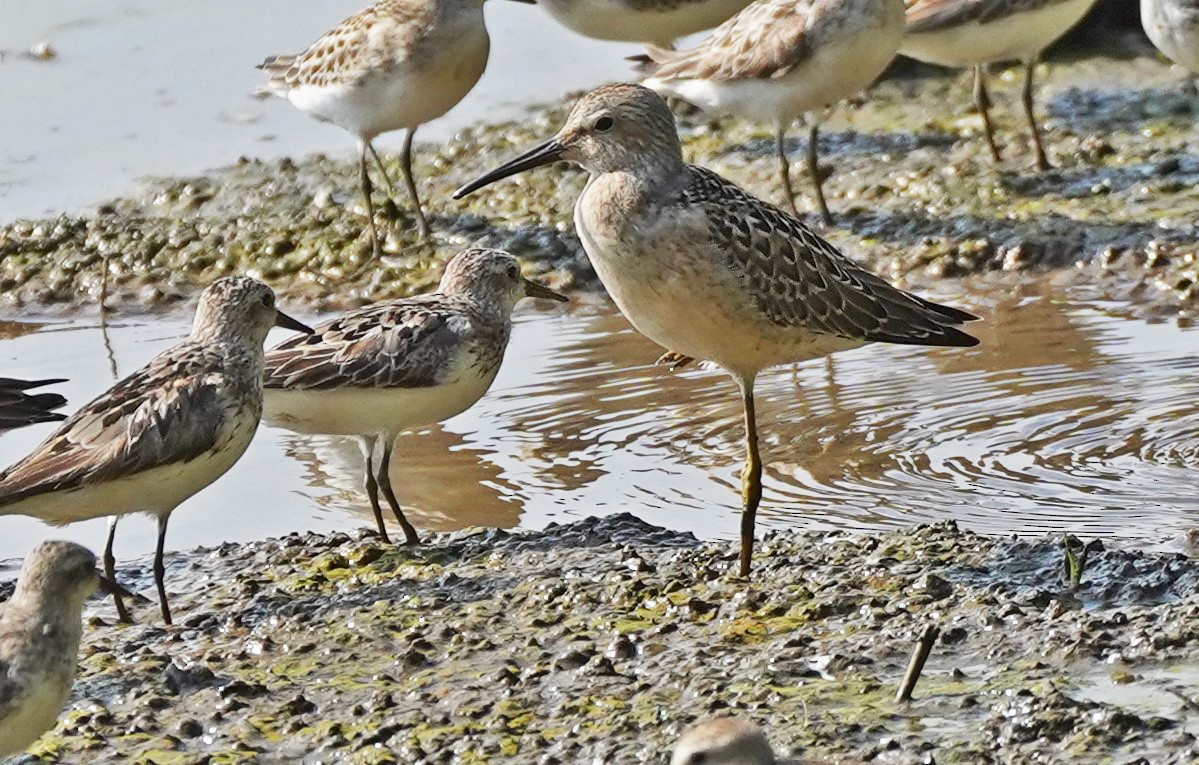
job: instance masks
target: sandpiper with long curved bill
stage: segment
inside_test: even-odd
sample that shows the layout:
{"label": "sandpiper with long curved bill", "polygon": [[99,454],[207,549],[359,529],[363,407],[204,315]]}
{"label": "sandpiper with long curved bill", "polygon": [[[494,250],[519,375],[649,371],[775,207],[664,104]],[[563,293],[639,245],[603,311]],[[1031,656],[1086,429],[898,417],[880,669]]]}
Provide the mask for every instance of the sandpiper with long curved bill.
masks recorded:
{"label": "sandpiper with long curved bill", "polygon": [[[172,623],[164,581],[164,542],[168,519],[177,506],[227,472],[245,452],[258,426],[262,409],[263,343],[273,325],[306,333],[312,330],[278,310],[272,289],[248,277],[225,277],[209,285],[201,295],[190,335],[77,411],[29,455],[0,474],[0,515],[24,514],[58,526],[101,517],[111,518],[104,556],[105,574],[114,579],[113,543],[118,518],[139,511],[156,517],[158,528],[154,573],[164,623]],[[114,596],[122,621],[130,618],[119,596]]]}
{"label": "sandpiper with long curved bill", "polygon": [[332,123],[352,134],[358,141],[359,179],[365,203],[374,257],[381,256],[382,246],[376,221],[368,163],[372,158],[394,198],[394,187],[371,141],[381,134],[402,129],[406,131],[400,159],[401,172],[412,206],[419,234],[424,239],[430,231],[411,171],[412,144],[417,127],[447,113],[473,89],[487,66],[490,44],[483,13],[483,0],[383,0],[347,18],[299,54],[270,56],[258,67],[271,75],[265,91],[289,100],[295,107],[321,121]]}
{"label": "sandpiper with long curved bill", "polygon": [[509,176],[564,159],[580,165],[591,175],[575,207],[574,224],[587,255],[611,297],[635,328],[679,357],[710,360],[730,373],[740,386],[746,425],[746,463],[742,473],[741,574],[750,572],[756,513],[763,489],[753,391],[757,375],[766,368],[813,359],[873,342],[937,346],[974,346],[978,341],[957,326],[976,317],[964,311],[934,303],[898,289],[855,264],[788,211],[760,200],[709,170],[685,163],[672,113],[660,96],[640,85],[618,84],[599,88],[580,98],[556,136],[454,192],[457,198]]}
{"label": "sandpiper with long curved bill", "polygon": [[829,107],[869,87],[884,71],[898,52],[904,29],[904,0],[759,0],[720,26],[693,49],[678,51],[649,47],[645,56],[632,57],[646,77],[643,84],[662,95],[677,97],[713,112],[732,114],[774,126],[776,133],[776,153],[787,206],[795,213],[790,167],[784,145],[787,128],[799,118],[808,124],[807,168],[814,187],[818,209],[826,224],[834,222],[825,199],[818,159],[819,118]]}
{"label": "sandpiper with long curved bill", "polygon": [[115,592],[114,584],[96,571],[96,557],[86,548],[72,542],[48,541],[38,545],[25,558],[12,596],[0,606],[0,698],[0,759],[23,751],[54,725],[70,694],[77,668],[79,644],[82,636],[82,609],[86,600],[96,591]]}
{"label": "sandpiper with long curved bill", "polygon": [[995,139],[989,111],[990,103],[985,84],[985,67],[989,64],[1015,60],[1024,64],[1025,72],[1022,93],[1022,104],[1031,134],[1035,169],[1044,170],[1052,168],[1035,115],[1034,94],[1034,72],[1043,51],[1081,20],[1094,4],[1096,0],[906,0],[906,34],[900,53],[917,60],[948,67],[974,69],[974,102],[983,122],[984,134],[994,162],[1001,162],[1001,153]]}
{"label": "sandpiper with long curved bill", "polygon": [[565,297],[522,276],[518,259],[503,251],[477,248],[460,252],[449,261],[436,292],[370,306],[318,325],[311,336],[292,338],[271,349],[266,356],[266,421],[300,433],[358,436],[365,459],[365,486],[380,536],[389,540],[379,499],[381,489],[409,544],[419,543],[417,531],[405,516],[392,487],[389,467],[397,438],[406,430],[443,421],[468,409],[488,390],[500,369],[511,331],[511,312],[524,297],[566,301]]}

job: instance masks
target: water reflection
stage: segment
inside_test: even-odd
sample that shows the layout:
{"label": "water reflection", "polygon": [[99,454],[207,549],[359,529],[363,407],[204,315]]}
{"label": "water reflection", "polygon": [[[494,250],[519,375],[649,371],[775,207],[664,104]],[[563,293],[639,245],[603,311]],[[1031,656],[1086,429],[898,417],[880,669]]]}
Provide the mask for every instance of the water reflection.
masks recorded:
{"label": "water reflection", "polygon": [[[935,297],[976,310],[988,319],[974,328],[984,343],[967,351],[876,346],[764,374],[758,386],[767,487],[760,521],[765,525],[865,529],[947,519],[990,533],[1063,531],[1160,542],[1199,522],[1199,498],[1193,490],[1199,459],[1199,330],[1123,317],[1118,310],[1051,285],[1030,285],[1003,299],[942,294]],[[594,303],[568,313],[520,313],[506,361],[489,394],[466,414],[401,438],[391,474],[401,502],[418,528],[442,530],[471,525],[540,527],[551,521],[629,510],[663,525],[732,538],[736,532],[741,423],[735,388],[722,372],[695,369],[674,373],[652,364],[661,350],[637,334],[610,307]],[[297,435],[265,427],[244,460],[222,481],[184,506],[175,522],[191,544],[250,539],[302,529],[359,528],[370,523],[369,505],[360,487],[361,455],[352,439]],[[8,374],[72,379],[64,392],[76,406],[108,385],[95,323],[50,323],[18,338],[0,325],[0,362]],[[187,330],[182,318],[116,324],[109,329],[122,370],[133,368]],[[22,555],[35,540],[55,533],[34,523],[6,519],[0,557]],[[46,433],[20,431],[0,440],[0,462],[10,463]],[[145,539],[128,539],[130,548],[152,544],[152,524],[144,524]],[[102,524],[80,541],[102,544]]]}

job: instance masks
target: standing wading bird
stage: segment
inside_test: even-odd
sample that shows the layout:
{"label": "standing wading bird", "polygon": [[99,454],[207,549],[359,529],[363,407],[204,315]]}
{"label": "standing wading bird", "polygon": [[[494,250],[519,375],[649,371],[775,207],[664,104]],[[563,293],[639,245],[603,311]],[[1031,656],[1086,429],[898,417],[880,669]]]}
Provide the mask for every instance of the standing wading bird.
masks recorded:
{"label": "standing wading bird", "polygon": [[802,117],[809,125],[807,163],[821,216],[826,224],[834,222],[824,197],[818,161],[818,118],[821,111],[869,87],[884,71],[897,54],[904,31],[904,0],[759,0],[720,26],[695,48],[682,52],[649,47],[647,55],[631,59],[640,63],[639,72],[648,75],[643,84],[663,96],[675,96],[712,112],[729,113],[775,126],[777,158],[788,208],[797,215],[784,139],[788,126]]}
{"label": "standing wading bird", "polygon": [[374,305],[318,325],[311,336],[289,339],[266,353],[266,421],[298,432],[359,436],[365,458],[365,485],[380,536],[389,542],[377,493],[381,489],[410,545],[419,543],[417,532],[404,515],[391,485],[389,466],[397,437],[409,429],[442,421],[468,409],[489,389],[501,365],[511,331],[511,313],[517,302],[526,297],[565,301],[565,297],[521,276],[519,261],[504,251],[471,248],[452,257],[435,293]]}
{"label": "standing wading bird", "polygon": [[1071,28],[1090,10],[1096,0],[905,0],[907,8],[907,33],[900,52],[914,59],[947,67],[974,68],[974,101],[983,121],[985,137],[994,162],[1001,162],[1001,154],[995,140],[989,112],[990,101],[986,90],[984,69],[987,64],[1018,60],[1026,66],[1021,100],[1032,137],[1035,169],[1046,170],[1052,167],[1044,147],[1035,115],[1033,85],[1035,67],[1043,51]]}
{"label": "standing wading bird", "polygon": [[617,84],[599,88],[580,98],[556,136],[455,191],[456,198],[512,175],[564,159],[582,166],[591,175],[573,213],[576,232],[608,293],[635,328],[679,357],[708,359],[729,372],[740,386],[746,426],[746,463],[742,474],[741,575],[750,572],[756,512],[763,490],[753,392],[757,375],[766,368],[812,359],[872,342],[941,346],[973,346],[979,342],[956,327],[977,317],[958,309],[939,305],[902,291],[856,265],[790,213],[753,196],[709,170],[684,163],[673,115],[659,95],[639,85]]}
{"label": "standing wading bird", "polygon": [[1195,74],[1199,74],[1199,0],[1141,0],[1140,7],[1143,27],[1147,35],[1157,48],[1172,61]]}
{"label": "standing wading bird", "polygon": [[66,399],[61,395],[53,393],[27,393],[27,391],[49,385],[66,382],[62,379],[28,381],[10,378],[0,378],[0,432],[39,423],[59,421],[65,419],[65,415],[52,411],[66,404]]}
{"label": "standing wading bird", "polygon": [[596,39],[648,43],[670,48],[676,39],[717,26],[747,6],[753,0],[671,0],[667,2],[643,0],[537,0],[538,4],[563,25],[579,34]]}
{"label": "standing wading bird", "polygon": [[[257,428],[262,410],[263,343],[272,325],[309,333],[313,330],[277,310],[274,294],[268,286],[247,277],[227,277],[214,282],[202,292],[189,338],[162,353],[71,416],[27,457],[0,474],[0,515],[24,514],[58,526],[105,516],[111,518],[104,556],[105,574],[114,581],[113,541],[119,516],[141,511],[157,517],[158,530],[154,574],[164,623],[172,623],[164,582],[164,542],[168,519],[177,506],[227,472],[246,450]],[[113,596],[123,621],[130,619],[118,594]]]}
{"label": "standing wading bird", "polygon": [[86,599],[99,589],[114,593],[114,585],[97,572],[95,557],[89,550],[71,542],[51,541],[41,543],[26,557],[11,598],[0,606],[0,759],[21,752],[54,725],[70,693],[77,667],[79,645],[82,634],[82,608]]}
{"label": "standing wading bird", "polygon": [[344,20],[299,55],[270,56],[258,67],[271,75],[266,90],[285,99],[314,118],[337,125],[358,138],[359,176],[369,222],[373,255],[379,258],[382,250],[375,218],[367,156],[369,152],[394,198],[394,187],[371,141],[380,134],[406,129],[401,158],[403,180],[412,203],[420,236],[426,238],[430,231],[411,172],[412,141],[418,127],[445,114],[470,92],[486,68],[490,43],[483,12],[483,0],[383,0]]}

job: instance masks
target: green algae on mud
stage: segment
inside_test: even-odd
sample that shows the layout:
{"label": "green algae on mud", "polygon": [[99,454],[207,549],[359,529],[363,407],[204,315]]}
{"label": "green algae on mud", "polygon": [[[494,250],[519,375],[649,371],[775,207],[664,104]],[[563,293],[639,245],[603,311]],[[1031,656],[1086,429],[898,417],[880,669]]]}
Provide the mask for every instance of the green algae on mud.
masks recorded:
{"label": "green algae on mud", "polygon": [[[770,532],[763,536],[753,580],[735,577],[735,545],[707,543],[621,515],[515,534],[492,530],[439,535],[423,548],[394,548],[367,534],[300,535],[171,556],[168,582],[180,607],[177,627],[161,628],[147,606],[135,626],[116,626],[108,602],[90,614],[73,701],[58,726],[31,751],[36,762],[88,762],[611,763],[654,761],[694,718],[728,708],[764,723],[780,748],[812,754],[852,754],[883,762],[996,763],[1105,763],[1140,756],[1153,763],[1191,763],[1199,750],[1184,708],[1125,707],[1121,700],[1141,687],[1196,697],[1199,673],[1171,673],[1199,659],[1199,564],[1178,555],[1096,550],[1079,588],[1062,582],[1059,540],[996,540],[941,524],[873,535]],[[891,700],[916,635],[931,621],[943,630],[911,704],[895,705]],[[148,585],[149,566],[143,561],[127,569],[139,586]],[[1099,693],[1109,674],[1119,693]]]}
{"label": "green algae on mud", "polygon": [[[1172,310],[1193,311],[1199,303],[1199,234],[1193,221],[1199,200],[1199,154],[1194,127],[1199,98],[1186,92],[1177,74],[1151,58],[1086,58],[1055,62],[1040,76],[1046,134],[1058,167],[1047,173],[1030,173],[1013,69],[995,78],[995,116],[1007,158],[997,170],[982,149],[965,77],[937,75],[892,78],[873,88],[870,98],[847,105],[827,123],[820,148],[829,176],[825,187],[838,222],[826,235],[853,256],[893,279],[929,279],[997,271],[1035,272],[1076,267],[1123,299],[1160,303]],[[465,130],[447,144],[421,146],[416,171],[436,232],[433,244],[419,243],[404,198],[384,207],[390,254],[383,265],[370,262],[353,162],[321,156],[267,161],[247,160],[201,177],[151,181],[139,197],[102,204],[95,212],[0,226],[0,298],[12,305],[70,304],[95,301],[103,256],[109,256],[113,301],[146,306],[185,297],[218,276],[240,271],[264,278],[288,297],[332,308],[418,292],[434,284],[444,256],[471,243],[506,247],[526,261],[530,272],[562,289],[599,287],[572,231],[571,210],[585,177],[565,164],[497,184],[460,201],[450,200],[452,189],[556,130],[568,107],[560,104],[534,111],[524,121]],[[759,126],[696,115],[681,119],[685,153],[768,199],[780,201],[770,132]],[[803,143],[792,139],[788,150],[798,159]],[[801,179],[797,187],[805,201],[809,185]]]}

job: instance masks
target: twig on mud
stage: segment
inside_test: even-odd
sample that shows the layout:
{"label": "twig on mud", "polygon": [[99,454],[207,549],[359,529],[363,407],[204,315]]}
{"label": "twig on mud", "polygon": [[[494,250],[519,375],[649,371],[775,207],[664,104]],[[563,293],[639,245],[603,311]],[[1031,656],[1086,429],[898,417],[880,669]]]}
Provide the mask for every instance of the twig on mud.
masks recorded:
{"label": "twig on mud", "polygon": [[895,703],[902,703],[910,701],[915,687],[933,647],[940,634],[940,630],[936,625],[930,624],[923,631],[909,661],[906,671],[895,698]]}

